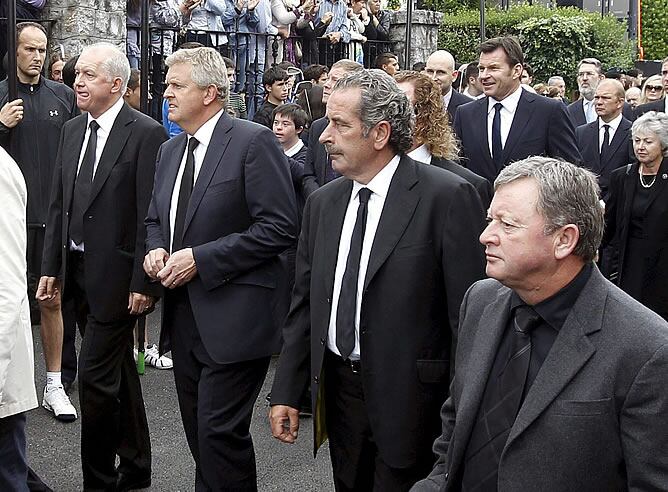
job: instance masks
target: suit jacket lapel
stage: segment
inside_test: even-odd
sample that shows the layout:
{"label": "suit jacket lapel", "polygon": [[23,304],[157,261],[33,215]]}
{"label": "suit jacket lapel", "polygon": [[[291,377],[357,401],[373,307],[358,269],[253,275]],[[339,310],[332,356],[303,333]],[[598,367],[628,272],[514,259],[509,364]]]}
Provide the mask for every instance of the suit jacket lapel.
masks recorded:
{"label": "suit jacket lapel", "polygon": [[503,164],[507,165],[509,161],[509,157],[512,153],[515,146],[520,140],[525,128],[531,119],[532,113],[532,104],[536,97],[541,97],[529,93],[523,89],[518,104],[505,145],[503,151]]}
{"label": "suit jacket lapel", "polygon": [[586,136],[584,137],[587,144],[592,146],[594,150],[590,153],[595,156],[593,163],[585,163],[585,165],[589,164],[587,167],[591,169],[595,169],[596,171],[600,171],[602,166],[601,164],[600,157],[599,136],[598,119],[597,121],[587,124],[586,129]]}
{"label": "suit jacket lapel", "polygon": [[321,218],[323,225],[323,246],[324,252],[323,256],[325,264],[323,270],[325,273],[323,279],[325,283],[325,291],[331,294],[333,291],[335,271],[338,257],[338,248],[340,241],[343,223],[350,199],[352,190],[352,181],[344,178],[339,178],[335,185],[340,188],[339,192],[331,203],[323,207]]}
{"label": "suit jacket lapel", "polygon": [[481,143],[480,145],[484,157],[488,163],[493,169],[493,162],[488,142],[488,97],[484,97],[476,101],[477,107],[476,106],[477,116],[472,120],[484,122],[483,125],[475,125],[474,128],[477,133],[477,141]]}
{"label": "suit jacket lapel", "polygon": [[71,206],[76,178],[78,171],[78,167],[79,159],[86,131],[87,119],[87,115],[81,115],[74,120],[71,131],[66,133],[62,148],[63,155],[61,158],[63,165],[62,171],[63,175],[63,203],[65,212],[71,210]]}
{"label": "suit jacket lapel", "polygon": [[601,329],[604,309],[608,294],[605,281],[595,266],[591,276],[565,322],[525,399],[509,436],[506,447],[510,445],[557,397],[595,352],[595,348],[587,336]]}
{"label": "suit jacket lapel", "polygon": [[201,167],[194,185],[188,206],[184,223],[184,235],[200,203],[211,180],[222,159],[227,147],[230,142],[230,132],[233,127],[233,120],[227,113],[223,112],[214,130]]}
{"label": "suit jacket lapel", "polygon": [[416,163],[406,156],[402,156],[391,182],[371,249],[369,261],[365,278],[365,289],[369,284],[375,275],[395,247],[409,223],[419,202],[419,194],[412,188],[419,182],[416,173]]}
{"label": "suit jacket lapel", "polygon": [[639,179],[638,172],[639,164],[636,163],[629,167],[627,165],[627,171],[624,180],[623,188],[624,190],[624,198],[623,219],[622,223],[628,225],[630,220],[635,184],[635,180]]}
{"label": "suit jacket lapel", "polygon": [[456,475],[456,471],[462,463],[472,430],[477,418],[487,380],[510,315],[511,289],[502,288],[496,298],[486,306],[478,322],[478,329],[468,358],[470,362],[468,366],[464,368],[462,391],[457,409],[457,420],[450,452],[452,457],[450,474]]}
{"label": "suit jacket lapel", "polygon": [[617,129],[609,146],[610,155],[613,155],[621,145],[628,142],[628,131],[632,125],[625,119],[623,117]]}
{"label": "suit jacket lapel", "polygon": [[[170,217],[171,203],[173,192],[177,177],[186,148],[187,142],[187,134],[184,132],[174,137],[176,150],[169,157],[165,156],[168,161],[166,162],[167,166],[165,169],[164,180],[164,185],[165,194],[161,199],[161,207],[160,216],[168,219],[164,223],[164,230],[166,239],[171,237],[171,226]],[[181,142],[177,141],[181,138]]]}
{"label": "suit jacket lapel", "polygon": [[132,131],[132,123],[134,123],[135,119],[128,106],[124,103],[122,108],[115,120],[98,163],[93,180],[89,203],[91,203],[99,193],[113,168],[118,162],[118,158],[124,147],[126,142]]}

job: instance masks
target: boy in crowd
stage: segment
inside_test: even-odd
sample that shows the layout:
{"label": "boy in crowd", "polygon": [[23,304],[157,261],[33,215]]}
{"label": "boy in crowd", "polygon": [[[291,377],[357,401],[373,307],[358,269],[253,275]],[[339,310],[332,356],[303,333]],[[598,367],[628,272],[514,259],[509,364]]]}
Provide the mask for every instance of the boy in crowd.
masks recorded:
{"label": "boy in crowd", "polygon": [[266,70],[263,75],[263,84],[266,94],[266,98],[264,103],[260,109],[254,116],[253,121],[271,129],[273,125],[273,110],[286,101],[288,94],[288,90],[286,84],[288,77],[287,71],[281,68],[275,66]]}

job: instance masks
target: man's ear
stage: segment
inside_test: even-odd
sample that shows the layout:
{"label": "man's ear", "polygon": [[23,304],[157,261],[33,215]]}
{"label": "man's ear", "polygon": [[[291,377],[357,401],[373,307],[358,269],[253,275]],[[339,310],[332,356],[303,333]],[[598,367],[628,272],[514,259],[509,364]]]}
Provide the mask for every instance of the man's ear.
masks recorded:
{"label": "man's ear", "polygon": [[572,254],[578,243],[580,238],[579,228],[574,224],[568,224],[560,229],[555,235],[555,251],[554,249],[555,258],[561,260]]}

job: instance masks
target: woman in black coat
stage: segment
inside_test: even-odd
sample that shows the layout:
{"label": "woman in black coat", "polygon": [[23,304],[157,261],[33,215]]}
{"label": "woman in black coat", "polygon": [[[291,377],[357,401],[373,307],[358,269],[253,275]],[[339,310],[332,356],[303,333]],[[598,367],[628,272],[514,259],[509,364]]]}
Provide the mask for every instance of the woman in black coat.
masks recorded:
{"label": "woman in black coat", "polygon": [[635,121],[632,127],[633,148],[638,162],[612,171],[610,183],[610,198],[606,205],[606,230],[603,241],[604,245],[613,241],[618,246],[619,256],[617,283],[626,292],[668,320],[668,114],[651,111]]}

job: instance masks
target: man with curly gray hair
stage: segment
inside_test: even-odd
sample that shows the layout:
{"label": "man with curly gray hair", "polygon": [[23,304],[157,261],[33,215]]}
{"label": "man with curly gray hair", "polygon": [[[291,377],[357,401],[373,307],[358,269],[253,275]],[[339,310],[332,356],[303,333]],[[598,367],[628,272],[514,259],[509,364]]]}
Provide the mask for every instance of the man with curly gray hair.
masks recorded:
{"label": "man with curly gray hair", "polygon": [[477,283],[465,294],[451,395],[442,408],[442,433],[433,446],[439,458],[431,474],[412,489],[416,492],[492,490],[556,492],[566,490],[665,490],[668,465],[664,452],[668,445],[668,397],[665,391],[668,380],[668,323],[605,279],[593,262],[603,234],[604,221],[596,176],[586,169],[553,158],[533,156],[505,167],[495,181],[495,194],[488,213],[488,225],[480,238],[486,249],[486,273],[490,278]]}
{"label": "man with curly gray hair", "polygon": [[483,275],[482,249],[476,238],[484,228],[482,204],[474,187],[453,173],[414,161],[404,154],[412,145],[413,114],[410,103],[391,76],[380,70],[361,70],[337,81],[327,103],[328,124],[320,137],[341,177],[313,192],[306,205],[296,264],[296,277],[291,311],[284,329],[284,343],[272,390],[271,424],[273,436],[284,442],[294,442],[298,434],[300,398],[311,381],[316,446],[328,436],[336,490],[407,490],[432,464],[431,442],[440,432],[439,407],[448,395],[450,355],[457,334],[459,305],[466,289]]}

